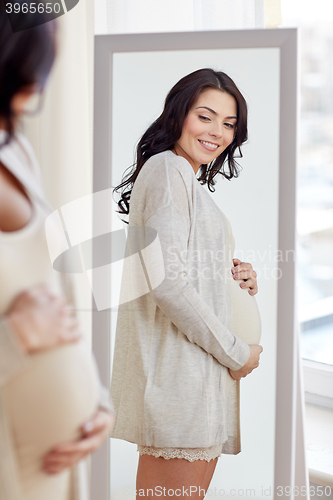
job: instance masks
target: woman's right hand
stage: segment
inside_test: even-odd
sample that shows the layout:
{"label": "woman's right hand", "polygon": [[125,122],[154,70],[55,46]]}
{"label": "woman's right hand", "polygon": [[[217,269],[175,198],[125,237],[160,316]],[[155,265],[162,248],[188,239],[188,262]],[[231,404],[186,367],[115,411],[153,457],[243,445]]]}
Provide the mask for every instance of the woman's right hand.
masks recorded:
{"label": "woman's right hand", "polygon": [[238,370],[234,371],[230,369],[229,370],[230,375],[236,380],[239,381],[240,379],[245,377],[250,373],[256,368],[259,366],[259,357],[261,353],[263,350],[262,346],[254,344],[250,344],[252,345],[249,345],[250,349],[250,356],[248,360],[244,366]]}
{"label": "woman's right hand", "polygon": [[5,315],[8,322],[13,330],[17,335],[19,342],[27,353],[34,353],[51,349],[61,345],[78,341],[82,336],[78,328],[78,322],[71,312],[69,305],[65,299],[52,293],[46,283],[33,286],[17,295],[12,302]]}

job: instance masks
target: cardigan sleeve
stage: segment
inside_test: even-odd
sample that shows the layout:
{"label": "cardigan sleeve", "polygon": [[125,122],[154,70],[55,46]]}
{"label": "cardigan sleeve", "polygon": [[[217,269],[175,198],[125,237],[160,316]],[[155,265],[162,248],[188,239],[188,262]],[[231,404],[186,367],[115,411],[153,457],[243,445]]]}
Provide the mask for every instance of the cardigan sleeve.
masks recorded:
{"label": "cardigan sleeve", "polygon": [[[163,168],[159,171],[158,176],[161,182],[153,182],[155,176],[150,176],[146,193],[145,214],[152,213],[145,220],[144,225],[156,231],[163,256],[157,252],[142,252],[146,267],[147,276],[160,275],[162,266],[164,266],[164,280],[155,288],[150,291],[157,305],[186,337],[189,341],[198,345],[208,353],[214,356],[219,363],[235,371],[243,366],[250,356],[250,349],[248,345],[230,331],[219,319],[214,312],[203,299],[187,278],[187,268],[186,259],[188,239],[191,227],[188,208],[191,204],[189,183],[179,174],[175,173],[171,167],[166,174],[168,179],[163,179]],[[162,201],[161,206],[150,206],[149,190],[153,190],[153,199]]]}

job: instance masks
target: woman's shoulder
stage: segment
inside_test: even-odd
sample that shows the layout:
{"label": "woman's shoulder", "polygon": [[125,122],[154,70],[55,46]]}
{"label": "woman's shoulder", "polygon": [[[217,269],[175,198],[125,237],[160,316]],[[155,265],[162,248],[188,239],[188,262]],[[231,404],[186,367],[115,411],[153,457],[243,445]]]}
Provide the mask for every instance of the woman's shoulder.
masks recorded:
{"label": "woman's shoulder", "polygon": [[180,176],[186,185],[190,186],[196,178],[192,167],[188,161],[184,158],[175,154],[171,150],[167,150],[150,157],[146,162],[142,168],[150,182],[155,178],[161,183],[162,182],[173,178],[175,179]]}
{"label": "woman's shoulder", "polygon": [[20,144],[21,147],[25,152],[28,158],[30,168],[36,177],[40,180],[41,176],[41,174],[40,167],[33,148],[30,142],[27,137],[23,134],[19,132],[16,133],[17,139],[17,140]]}
{"label": "woman's shoulder", "polygon": [[8,132],[1,129],[0,132],[0,144],[4,145],[0,147],[0,161],[21,184],[30,195],[46,202],[45,196],[42,184],[41,173],[38,162],[36,158],[32,147],[28,139],[21,133],[16,131],[12,138],[8,144],[4,144],[6,140],[8,136]]}
{"label": "woman's shoulder", "polygon": [[0,131],[0,144],[2,145],[0,148],[0,159],[3,158],[3,163],[9,163],[8,167],[11,167],[10,163],[20,164],[23,169],[27,168],[36,178],[40,183],[40,168],[32,146],[30,142],[25,135],[18,131],[16,131],[8,144],[4,144],[8,136],[8,132],[2,129]]}
{"label": "woman's shoulder", "polygon": [[192,167],[184,158],[176,155],[169,150],[157,154],[148,159],[142,167],[134,184],[131,199],[131,209],[133,214],[134,207],[141,207],[144,212],[144,217],[146,221],[151,214],[157,210],[172,204],[178,208],[188,216],[192,197],[193,185],[193,178],[196,180]]}

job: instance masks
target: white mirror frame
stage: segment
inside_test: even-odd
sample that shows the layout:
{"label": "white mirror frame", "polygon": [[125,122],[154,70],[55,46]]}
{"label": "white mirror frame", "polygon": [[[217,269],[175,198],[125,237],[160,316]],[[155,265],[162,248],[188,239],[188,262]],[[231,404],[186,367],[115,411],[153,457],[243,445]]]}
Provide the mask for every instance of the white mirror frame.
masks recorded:
{"label": "white mirror frame", "polygon": [[[94,192],[112,187],[111,171],[112,103],[112,65],[113,53],[144,51],[233,49],[256,48],[280,48],[280,121],[279,144],[279,195],[278,248],[285,256],[287,251],[295,251],[296,224],[295,219],[297,144],[297,91],[298,87],[297,72],[298,61],[297,54],[298,35],[295,28],[285,29],[194,32],[123,35],[95,35],[94,112],[94,161],[93,188]],[[295,457],[301,458],[296,448],[296,438],[297,364],[297,316],[295,310],[295,260],[278,261],[281,277],[278,282],[278,301],[276,379],[275,459],[274,492],[277,486],[281,486],[283,492],[278,498],[294,498],[284,492],[286,487],[292,488],[295,484]],[[110,340],[111,310],[97,311],[94,304],[93,309],[93,351],[98,363],[103,384],[110,387]],[[110,500],[110,460],[109,443],[106,443],[94,456],[92,462],[92,498],[102,500]]]}

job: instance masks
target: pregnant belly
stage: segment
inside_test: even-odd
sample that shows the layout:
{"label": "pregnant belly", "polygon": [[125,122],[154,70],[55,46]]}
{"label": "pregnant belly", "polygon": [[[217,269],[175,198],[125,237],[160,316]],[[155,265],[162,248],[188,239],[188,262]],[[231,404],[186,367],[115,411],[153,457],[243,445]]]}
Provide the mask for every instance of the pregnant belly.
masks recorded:
{"label": "pregnant belly", "polygon": [[31,361],[28,368],[4,387],[4,401],[11,428],[18,465],[18,470],[21,481],[21,486],[27,497],[33,498],[33,491],[37,491],[40,486],[48,480],[52,481],[52,476],[47,475],[41,471],[42,456],[55,445],[63,441],[74,440],[80,437],[79,426],[97,411],[99,396],[99,380],[96,366],[86,346],[83,342],[60,347],[53,350],[31,356]]}
{"label": "pregnant belly", "polygon": [[236,281],[232,279],[231,285],[232,305],[233,316],[232,325],[232,332],[238,337],[248,344],[259,344],[261,336],[261,320],[256,300],[254,296],[249,295],[248,290],[250,289],[243,289],[239,286],[241,282],[240,280]]}
{"label": "pregnant belly", "polygon": [[[240,280],[236,281],[231,277],[231,285],[232,307],[233,315],[231,331],[238,337],[249,345],[252,344],[259,344],[261,336],[261,320],[256,300],[254,296],[249,295],[248,288],[244,290],[239,286],[241,282]],[[235,381],[227,371],[227,393],[228,395]]]}

